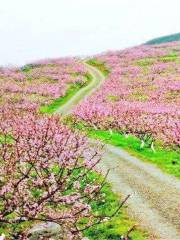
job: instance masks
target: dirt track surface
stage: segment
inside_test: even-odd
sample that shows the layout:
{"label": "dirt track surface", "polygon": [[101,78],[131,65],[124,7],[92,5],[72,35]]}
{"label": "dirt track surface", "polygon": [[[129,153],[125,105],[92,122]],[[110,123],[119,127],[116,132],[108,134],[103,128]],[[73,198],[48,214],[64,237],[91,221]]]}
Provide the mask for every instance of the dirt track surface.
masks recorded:
{"label": "dirt track surface", "polygon": [[150,164],[142,162],[142,161],[130,155],[123,150],[117,147],[106,145],[105,148],[106,148],[103,159],[100,166],[104,174],[109,169],[111,169],[108,179],[112,184],[113,190],[125,197],[129,194],[132,194],[127,204],[128,206],[128,211],[130,215],[137,219],[140,225],[149,231],[152,235],[156,236],[152,239],[175,240],[180,240],[180,181],[177,179],[161,172],[161,170]]}

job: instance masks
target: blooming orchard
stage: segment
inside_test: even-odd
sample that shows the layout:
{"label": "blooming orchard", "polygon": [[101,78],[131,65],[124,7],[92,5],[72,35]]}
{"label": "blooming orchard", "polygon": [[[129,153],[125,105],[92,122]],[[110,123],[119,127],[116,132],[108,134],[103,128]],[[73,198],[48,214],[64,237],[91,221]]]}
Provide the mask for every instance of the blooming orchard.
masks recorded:
{"label": "blooming orchard", "polygon": [[[100,160],[100,147],[90,145],[85,136],[70,130],[62,124],[58,116],[51,117],[38,113],[40,106],[51,103],[55,99],[64,96],[72,85],[83,86],[87,80],[87,72],[84,65],[77,59],[70,59],[43,60],[19,68],[0,68],[0,197],[0,231],[4,231],[9,239],[28,239],[29,229],[35,224],[41,222],[53,222],[59,224],[62,230],[59,239],[82,239],[84,230],[101,222],[105,218],[110,216],[99,216],[97,212],[93,212],[93,206],[104,203],[105,196],[101,193],[106,180],[99,176],[96,167]],[[172,43],[154,46],[141,46],[117,52],[111,52],[95,57],[99,62],[103,62],[110,72],[110,74],[102,86],[93,95],[88,97],[76,107],[74,114],[88,123],[102,129],[114,129],[125,134],[132,134],[140,138],[143,143],[148,140],[153,148],[153,142],[157,140],[170,145],[176,146],[180,144],[179,99],[180,81],[180,43]]]}
{"label": "blooming orchard", "polygon": [[0,105],[9,104],[13,105],[15,108],[15,104],[19,108],[26,109],[28,105],[32,106],[32,103],[37,109],[40,105],[50,103],[54,99],[65,95],[67,91],[70,84],[77,83],[83,84],[86,80],[85,76],[87,73],[84,66],[76,59],[56,59],[54,60],[48,60],[40,61],[36,63],[27,65],[22,68],[18,69],[2,68],[0,70]]}
{"label": "blooming orchard", "polygon": [[106,216],[99,216],[91,211],[91,206],[104,201],[104,196],[101,192],[105,183],[105,179],[99,179],[99,173],[97,173],[96,165],[100,160],[100,148],[89,145],[85,136],[81,135],[77,132],[72,132],[60,122],[59,116],[48,117],[38,113],[39,105],[50,102],[53,99],[64,95],[68,88],[68,84],[78,83],[83,84],[87,72],[82,64],[75,59],[58,59],[56,60],[48,60],[25,66],[21,69],[0,69],[0,91],[1,95],[0,110],[0,218],[0,229],[10,239],[15,239],[24,240],[29,239],[29,229],[35,224],[41,222],[53,222],[61,225],[61,232],[58,239],[82,239],[84,230],[103,221]]}
{"label": "blooming orchard", "polygon": [[94,56],[98,61],[104,63],[110,71],[109,76],[100,89],[92,96],[87,98],[75,109],[74,113],[81,119],[102,129],[114,129],[127,134],[132,134],[138,137],[143,141],[147,139],[151,139],[151,144],[156,140],[172,145],[180,145],[180,122],[179,120],[180,112],[179,108],[180,104],[179,92],[180,88],[180,42],[153,46],[141,46],[132,48],[117,52],[110,52],[104,55]]}

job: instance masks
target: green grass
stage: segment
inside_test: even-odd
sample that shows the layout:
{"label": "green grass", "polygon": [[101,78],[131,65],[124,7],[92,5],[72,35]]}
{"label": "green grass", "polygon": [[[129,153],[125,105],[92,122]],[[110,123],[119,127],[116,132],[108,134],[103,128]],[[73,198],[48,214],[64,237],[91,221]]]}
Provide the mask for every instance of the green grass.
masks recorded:
{"label": "green grass", "polygon": [[14,143],[14,140],[11,135],[7,134],[9,135],[0,135],[0,144],[5,143],[10,143],[10,144]]}
{"label": "green grass", "polygon": [[159,58],[160,61],[163,62],[173,62],[177,60],[177,53],[175,52],[171,52],[170,54]]}
{"label": "green grass", "polygon": [[94,67],[95,67],[101,71],[104,75],[106,77],[109,75],[110,71],[106,65],[104,64],[106,63],[101,62],[96,59],[91,59],[87,61],[87,65],[88,64]]}
{"label": "green grass", "polygon": [[40,111],[42,113],[47,113],[51,114],[55,112],[59,107],[63,105],[75,94],[79,91],[81,87],[79,85],[75,84],[71,84],[69,87],[65,96],[58,98],[54,100],[53,101],[51,104],[47,105],[41,106]]}
{"label": "green grass", "polygon": [[[112,131],[112,133],[106,130],[96,130],[93,128],[88,126],[83,122],[78,122],[75,127],[82,131],[86,132],[88,136],[88,137],[102,140],[106,143],[122,148],[129,152],[130,154],[139,158],[147,162],[150,162],[156,165],[160,168],[165,172],[169,174],[173,175],[178,178],[180,178],[180,155],[178,151],[173,150],[165,148],[160,145],[156,144],[155,147],[155,152],[153,152],[151,148],[147,146],[143,147],[145,148],[140,148],[141,142],[137,137],[131,135],[127,136],[124,135],[116,131]],[[66,121],[71,125],[71,118]]]}
{"label": "green grass", "polygon": [[135,66],[136,65],[143,67],[149,66],[153,64],[154,63],[154,59],[152,58],[144,58],[142,59],[141,59],[135,62]]}
{"label": "green grass", "polygon": [[168,55],[157,58],[144,58],[139,60],[135,62],[135,66],[136,65],[143,67],[149,66],[154,64],[156,61],[157,60],[161,62],[173,62],[177,61],[178,56],[176,52],[174,50],[172,53],[171,51]]}
{"label": "green grass", "polygon": [[126,137],[123,135],[117,132],[113,132],[112,135],[108,131],[98,130],[89,130],[87,134],[91,137],[100,139],[106,142],[115,146],[121,147],[125,149],[133,155],[138,157],[143,160],[151,162],[159,167],[164,171],[169,174],[171,174],[179,178],[180,178],[180,156],[178,152],[166,149],[159,146],[155,147],[156,152],[153,152],[151,148],[145,146],[142,150],[140,147],[140,140],[134,136],[130,136]]}
{"label": "green grass", "polygon": [[47,113],[51,114],[55,112],[59,107],[63,105],[70,99],[82,88],[88,85],[89,83],[92,79],[91,75],[87,74],[86,75],[86,82],[84,84],[78,83],[69,84],[69,87],[65,95],[52,101],[52,103],[48,105],[44,105],[40,107],[40,112],[43,113]]}

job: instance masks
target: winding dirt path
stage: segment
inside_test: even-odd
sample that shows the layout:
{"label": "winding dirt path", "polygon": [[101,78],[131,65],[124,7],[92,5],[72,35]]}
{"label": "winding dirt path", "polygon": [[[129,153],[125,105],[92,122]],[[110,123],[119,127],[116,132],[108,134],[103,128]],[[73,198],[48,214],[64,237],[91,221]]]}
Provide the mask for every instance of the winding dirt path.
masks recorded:
{"label": "winding dirt path", "polygon": [[[153,239],[160,240],[180,240],[180,181],[174,177],[165,174],[155,166],[144,162],[132,156],[120,148],[109,145],[106,145],[104,155],[100,165],[99,166],[104,173],[109,169],[111,169],[107,180],[112,183],[113,190],[123,196],[132,195],[128,201],[128,209],[129,215],[135,218],[141,226],[148,230]],[[93,93],[100,85],[104,80],[104,76],[96,69],[86,64],[86,66],[89,72],[93,77],[93,81],[86,87],[82,89],[66,104],[57,111],[63,115],[66,115],[70,113],[76,104],[77,104],[85,97]]]}
{"label": "winding dirt path", "polygon": [[65,116],[71,113],[74,107],[81,101],[86,97],[90,95],[95,91],[96,91],[99,86],[101,85],[104,80],[104,77],[102,73],[95,68],[85,63],[84,63],[88,71],[91,75],[93,77],[91,82],[85,87],[81,89],[65,104],[56,111],[56,113],[58,113],[62,115],[63,116]]}

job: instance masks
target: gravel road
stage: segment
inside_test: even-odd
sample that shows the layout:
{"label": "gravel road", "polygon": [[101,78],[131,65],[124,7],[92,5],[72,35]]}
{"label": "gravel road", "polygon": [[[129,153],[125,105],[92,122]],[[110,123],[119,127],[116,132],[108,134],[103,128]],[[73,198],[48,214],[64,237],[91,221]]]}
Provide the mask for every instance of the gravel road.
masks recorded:
{"label": "gravel road", "polygon": [[123,150],[117,147],[106,145],[105,148],[105,152],[100,166],[104,174],[109,168],[111,170],[107,180],[112,183],[113,190],[125,197],[126,195],[130,194],[131,196],[127,203],[129,214],[136,219],[143,228],[149,230],[150,234],[156,236],[152,239],[173,240],[180,240],[180,181],[174,177],[162,173],[160,169],[148,163],[146,163],[130,155]]}

